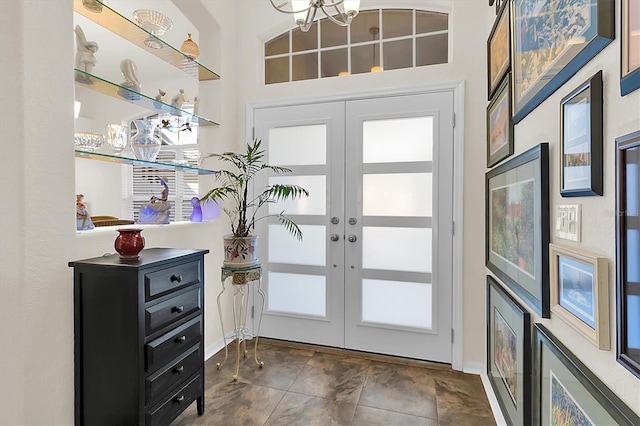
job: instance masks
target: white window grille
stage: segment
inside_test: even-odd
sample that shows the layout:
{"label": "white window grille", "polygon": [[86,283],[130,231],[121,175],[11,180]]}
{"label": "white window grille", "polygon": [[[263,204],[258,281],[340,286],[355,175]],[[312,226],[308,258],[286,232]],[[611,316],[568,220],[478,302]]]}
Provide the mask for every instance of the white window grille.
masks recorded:
{"label": "white window grille", "polygon": [[326,18],[315,21],[307,33],[296,27],[265,42],[264,48],[265,84],[269,84],[380,71],[424,66],[447,63],[449,55],[449,14],[441,12],[413,9],[376,9],[361,11],[348,27],[339,27]]}

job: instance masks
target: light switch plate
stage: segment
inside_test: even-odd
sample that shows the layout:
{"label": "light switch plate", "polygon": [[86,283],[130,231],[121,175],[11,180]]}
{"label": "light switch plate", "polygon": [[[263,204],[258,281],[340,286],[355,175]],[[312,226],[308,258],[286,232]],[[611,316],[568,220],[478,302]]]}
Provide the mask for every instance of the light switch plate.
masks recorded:
{"label": "light switch plate", "polygon": [[581,204],[572,204],[570,205],[563,205],[557,206],[556,214],[555,233],[557,237],[573,241],[580,242],[581,238]]}

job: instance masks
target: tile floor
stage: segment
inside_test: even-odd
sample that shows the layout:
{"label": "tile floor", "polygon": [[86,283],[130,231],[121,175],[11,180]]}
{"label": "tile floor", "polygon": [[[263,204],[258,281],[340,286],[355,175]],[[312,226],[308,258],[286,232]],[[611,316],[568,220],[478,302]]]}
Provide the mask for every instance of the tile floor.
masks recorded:
{"label": "tile floor", "polygon": [[261,370],[254,361],[252,342],[247,345],[249,352],[246,358],[241,358],[239,381],[232,381],[235,356],[235,344],[229,344],[229,357],[218,371],[215,364],[224,360],[224,349],[212,357],[205,363],[205,414],[197,416],[195,402],[174,421],[172,425],[299,425],[303,426],[318,425],[443,425],[496,425],[479,376],[457,372],[443,365],[418,361],[266,339],[260,339],[258,357],[265,365]]}

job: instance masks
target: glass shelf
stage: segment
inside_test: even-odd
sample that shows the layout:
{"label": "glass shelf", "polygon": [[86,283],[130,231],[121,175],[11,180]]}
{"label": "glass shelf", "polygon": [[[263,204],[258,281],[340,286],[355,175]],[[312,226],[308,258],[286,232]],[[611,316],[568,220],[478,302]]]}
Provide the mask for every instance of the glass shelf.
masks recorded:
{"label": "glass shelf", "polygon": [[[192,59],[164,41],[104,4],[100,3],[103,7],[101,12],[94,12],[89,10],[84,7],[81,0],[74,0],[74,11],[95,22],[105,28],[129,41],[137,46],[172,65],[190,75],[197,78],[201,81],[213,80],[220,79],[219,75]],[[152,38],[162,43],[165,47],[158,49],[154,49],[147,46],[144,42],[147,38]]]}
{"label": "glass shelf", "polygon": [[168,170],[173,170],[177,169],[189,172],[195,172],[201,175],[206,175],[215,173],[215,171],[207,169],[197,168],[192,166],[175,163],[165,163],[155,162],[120,156],[109,154],[85,151],[75,149],[75,156],[78,158],[82,158],[124,164],[150,167]]}
{"label": "glass shelf", "polygon": [[202,127],[211,126],[217,126],[217,123],[208,119],[170,105],[106,80],[80,70],[73,68],[76,74],[75,81],[77,85],[112,97],[127,102],[132,103],[161,114],[167,114],[177,116],[192,116],[191,124]]}

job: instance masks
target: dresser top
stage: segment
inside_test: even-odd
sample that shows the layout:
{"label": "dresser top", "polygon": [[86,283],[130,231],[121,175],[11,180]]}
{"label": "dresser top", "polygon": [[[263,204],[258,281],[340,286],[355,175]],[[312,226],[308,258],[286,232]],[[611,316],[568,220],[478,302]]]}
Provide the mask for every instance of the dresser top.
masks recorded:
{"label": "dresser top", "polygon": [[148,266],[162,262],[177,260],[182,258],[195,257],[209,253],[209,249],[190,249],[168,248],[150,248],[141,250],[138,259],[133,260],[127,259],[121,259],[118,253],[103,256],[69,262],[67,266],[72,267],[83,265],[96,265],[131,268],[138,268]]}

